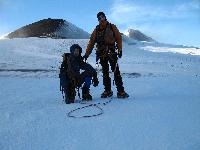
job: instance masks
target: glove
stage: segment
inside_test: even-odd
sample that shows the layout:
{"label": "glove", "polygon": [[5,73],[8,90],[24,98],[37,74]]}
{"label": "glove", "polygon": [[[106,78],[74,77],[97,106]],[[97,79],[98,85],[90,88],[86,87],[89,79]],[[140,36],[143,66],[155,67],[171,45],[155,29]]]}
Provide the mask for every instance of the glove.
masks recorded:
{"label": "glove", "polygon": [[122,56],[122,50],[119,50],[118,53],[118,57],[121,58]]}
{"label": "glove", "polygon": [[85,54],[83,57],[83,61],[84,59],[86,61],[88,58],[89,57]]}
{"label": "glove", "polygon": [[98,86],[99,82],[97,77],[93,77],[93,78],[92,82],[94,87]]}

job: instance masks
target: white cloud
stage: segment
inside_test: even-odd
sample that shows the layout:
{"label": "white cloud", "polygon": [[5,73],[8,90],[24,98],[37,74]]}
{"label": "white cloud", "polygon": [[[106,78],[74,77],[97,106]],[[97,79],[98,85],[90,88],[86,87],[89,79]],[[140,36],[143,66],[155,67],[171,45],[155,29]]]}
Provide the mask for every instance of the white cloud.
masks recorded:
{"label": "white cloud", "polygon": [[190,15],[190,11],[194,10],[198,10],[200,9],[199,0],[194,0],[188,3],[184,3],[179,5],[178,4],[174,6],[168,7],[162,7],[146,5],[139,5],[135,3],[129,1],[121,0],[115,0],[112,7],[111,6],[111,11],[109,15],[109,18],[119,24],[131,23],[144,21],[150,20],[154,21],[164,19],[171,19],[169,20],[176,19],[180,19],[189,18],[191,14]]}
{"label": "white cloud", "polygon": [[[156,5],[155,3],[150,5],[144,4],[139,3],[127,0],[115,0],[112,6],[108,15],[108,19],[119,27],[120,31],[126,34],[128,28],[137,29],[158,41],[173,43],[178,40],[183,42],[183,40],[188,41],[194,42],[194,40],[189,38],[189,36],[193,36],[193,30],[197,31],[197,22],[193,27],[190,23],[190,20],[197,20],[200,15],[200,0],[192,0],[184,3],[173,5]],[[187,24],[183,24],[187,22]]]}
{"label": "white cloud", "polygon": [[200,11],[200,0],[192,0],[191,2],[185,3],[179,5],[178,4],[176,8],[179,12],[194,11],[195,10]]}

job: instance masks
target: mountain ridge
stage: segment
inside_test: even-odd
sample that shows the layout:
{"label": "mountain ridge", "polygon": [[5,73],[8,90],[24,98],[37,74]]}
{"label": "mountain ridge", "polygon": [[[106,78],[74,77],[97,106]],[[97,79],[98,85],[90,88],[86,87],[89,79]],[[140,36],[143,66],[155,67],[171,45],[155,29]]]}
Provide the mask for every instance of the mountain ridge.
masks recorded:
{"label": "mountain ridge", "polygon": [[43,37],[60,38],[64,38],[65,39],[72,38],[79,39],[77,38],[83,39],[87,39],[91,35],[82,29],[69,22],[62,19],[53,19],[49,18],[47,19],[39,20],[39,21],[26,25],[12,32],[7,35],[8,38],[17,38],[36,37]]}
{"label": "mountain ridge", "polygon": [[[71,23],[63,19],[53,19],[49,18],[47,19],[43,19],[24,26],[8,34],[6,37],[11,39],[14,38],[18,38],[37,37],[44,38],[46,37],[62,39],[88,39],[90,38],[90,34],[82,29]],[[127,37],[126,35],[122,33],[123,42],[124,41],[145,41],[145,40],[149,42],[150,41],[154,41],[153,39],[147,36],[138,30],[130,29],[129,30],[129,34]]]}
{"label": "mountain ridge", "polygon": [[142,31],[132,29],[128,29],[128,35],[127,36],[132,39],[139,41],[156,42],[155,41],[155,40],[141,32]]}

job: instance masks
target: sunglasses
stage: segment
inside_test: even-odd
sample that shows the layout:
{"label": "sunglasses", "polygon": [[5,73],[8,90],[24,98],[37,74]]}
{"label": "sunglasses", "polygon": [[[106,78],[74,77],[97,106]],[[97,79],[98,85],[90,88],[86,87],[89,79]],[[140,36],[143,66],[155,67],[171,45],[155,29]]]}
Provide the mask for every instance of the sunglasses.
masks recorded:
{"label": "sunglasses", "polygon": [[102,16],[102,15],[98,17],[98,21],[105,20],[105,16]]}

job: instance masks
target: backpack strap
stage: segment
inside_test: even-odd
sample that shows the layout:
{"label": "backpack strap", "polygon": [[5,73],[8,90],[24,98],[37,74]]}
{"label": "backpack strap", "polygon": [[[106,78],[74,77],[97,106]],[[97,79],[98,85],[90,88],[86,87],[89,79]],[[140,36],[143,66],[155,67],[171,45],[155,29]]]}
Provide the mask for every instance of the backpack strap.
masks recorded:
{"label": "backpack strap", "polygon": [[111,23],[109,23],[110,28],[113,33],[114,38],[116,39],[115,36],[116,38],[115,33],[114,31]]}
{"label": "backpack strap", "polygon": [[[98,41],[98,39],[97,39],[99,35],[100,27],[100,25],[97,25],[96,28],[96,36],[95,43],[99,42]],[[105,32],[104,33],[105,35]]]}
{"label": "backpack strap", "polygon": [[[108,22],[106,26],[106,29],[109,24],[109,27],[113,33],[114,38],[116,39],[115,33],[112,26],[114,24],[112,24]],[[100,25],[97,25],[96,28],[97,35],[96,38],[96,42],[97,40],[98,34],[100,27]],[[105,35],[105,32],[104,33]]]}

